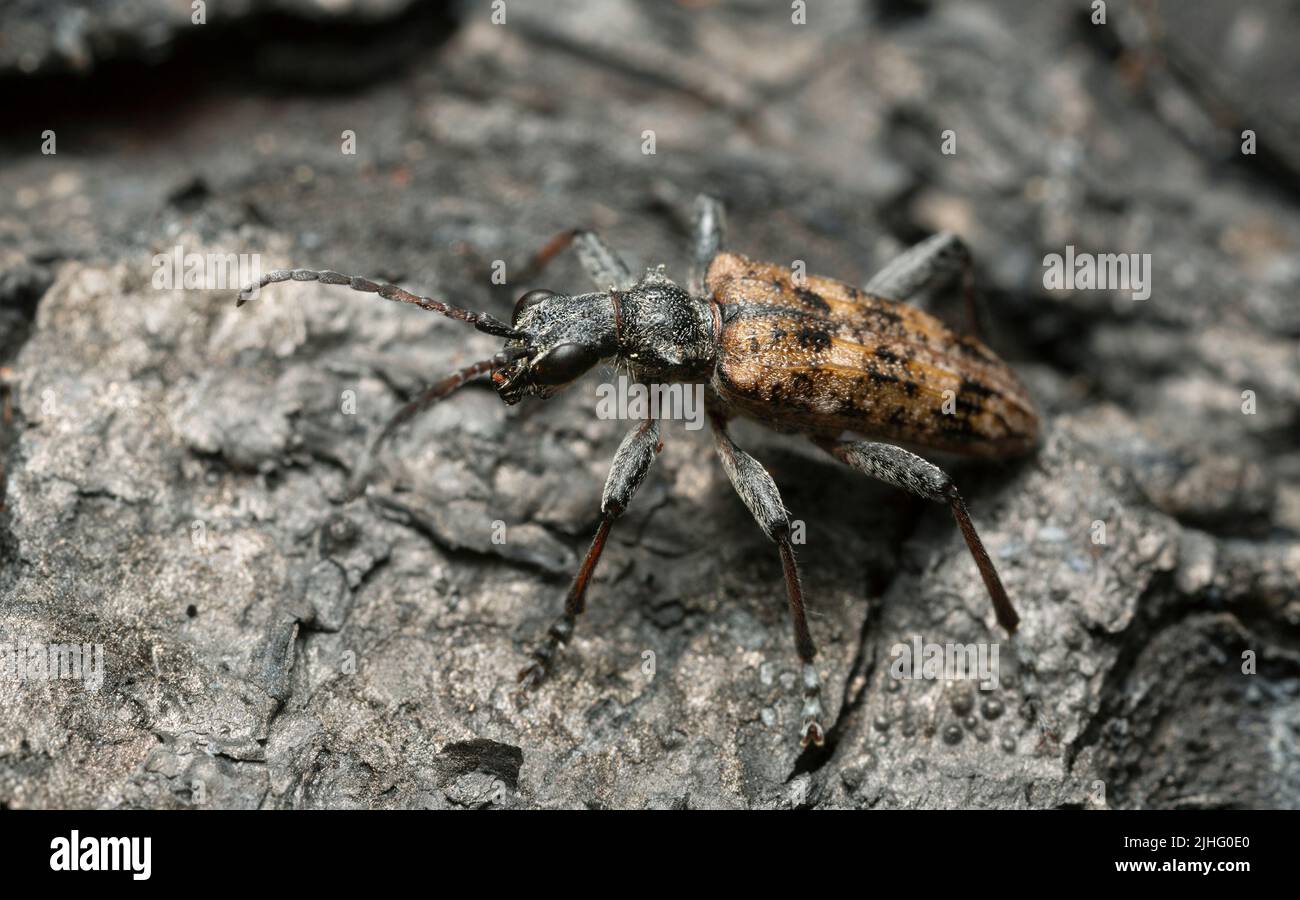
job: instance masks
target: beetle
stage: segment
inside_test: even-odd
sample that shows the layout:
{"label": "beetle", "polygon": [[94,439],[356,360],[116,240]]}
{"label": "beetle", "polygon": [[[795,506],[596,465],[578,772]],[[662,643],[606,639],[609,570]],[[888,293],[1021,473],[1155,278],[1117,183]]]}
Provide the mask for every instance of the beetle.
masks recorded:
{"label": "beetle", "polygon": [[[860,288],[723,251],[723,205],[701,194],[693,208],[693,267],[686,289],[667,278],[660,266],[638,277],[594,231],[570,230],[546,246],[535,262],[537,270],[570,245],[598,290],[575,295],[534,289],[518,298],[510,323],[391,285],[326,270],[288,269],[269,272],[240,292],[238,306],[272,282],[309,281],[340,285],[446,315],[506,341],[500,352],[435,382],[406,404],[373,436],[353,473],[354,497],[375,452],[396,427],[473,379],[488,377],[505,404],[553,396],[602,361],[611,361],[639,383],[702,383],[717,454],[734,488],[779,553],[802,677],[801,745],[823,744],[821,689],[787,511],[768,470],[733,441],[727,425],[735,417],[749,417],[776,431],[803,435],[853,469],[930,500],[948,503],[988,592],[999,624],[1012,634],[1020,621],[952,480],[938,467],[898,444],[986,459],[1021,457],[1037,446],[1039,420],[1029,395],[1010,367],[975,336],[958,334],[925,309],[927,296],[960,273],[970,306],[970,254],[957,236],[945,231],[913,246]],[[605,483],[596,533],[566,596],[563,613],[547,631],[518,677],[525,690],[545,680],[584,609],[588,588],[614,522],[623,515],[662,447],[659,419],[648,418],[635,425],[619,445]]]}

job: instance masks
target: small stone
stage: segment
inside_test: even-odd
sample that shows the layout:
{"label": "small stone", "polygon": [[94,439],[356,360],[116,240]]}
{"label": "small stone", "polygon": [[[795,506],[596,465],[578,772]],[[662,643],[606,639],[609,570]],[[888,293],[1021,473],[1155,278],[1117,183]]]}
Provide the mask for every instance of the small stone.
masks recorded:
{"label": "small stone", "polygon": [[341,629],[346,619],[351,602],[351,595],[345,575],[338,565],[328,560],[322,560],[314,566],[307,580],[306,597],[315,613],[313,625],[320,630],[333,632]]}

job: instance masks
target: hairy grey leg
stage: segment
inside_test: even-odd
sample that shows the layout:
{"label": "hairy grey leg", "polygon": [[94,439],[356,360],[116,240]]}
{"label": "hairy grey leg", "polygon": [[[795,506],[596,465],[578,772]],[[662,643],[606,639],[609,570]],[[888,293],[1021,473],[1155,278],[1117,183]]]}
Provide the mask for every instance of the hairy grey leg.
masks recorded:
{"label": "hairy grey leg", "polygon": [[626,509],[662,447],[658,420],[647,419],[628,433],[617,450],[604,488],[601,506],[602,518],[592,543],[567,594],[564,611],[548,630],[545,637],[531,653],[533,662],[519,673],[519,680],[525,690],[542,682],[548,675],[556,653],[572,636],[577,616],[584,611],[586,592],[591,578],[602,554],[612,524]]}
{"label": "hairy grey leg", "polygon": [[578,231],[574,239],[575,245],[581,264],[598,289],[616,288],[620,290],[626,290],[634,286],[636,281],[628,267],[612,248],[592,231]]}
{"label": "hairy grey leg", "polygon": [[971,521],[963,500],[951,480],[942,470],[918,456],[900,448],[887,444],[862,441],[844,442],[818,439],[817,444],[849,466],[870,476],[928,499],[948,503],[979,571],[992,601],[998,621],[1010,634],[1015,632],[1019,618],[1006,593],[995,569]]}
{"label": "hairy grey leg", "polygon": [[719,457],[735,489],[766,535],[778,545],[785,578],[789,606],[794,628],[796,648],[802,662],[803,705],[802,710],[801,744],[806,747],[809,743],[824,744],[825,735],[820,721],[823,715],[820,678],[813,662],[816,652],[807,623],[799,574],[790,539],[789,517],[774,481],[766,470],[758,461],[735,444],[727,432],[725,420],[715,417],[713,421],[713,431]]}
{"label": "hairy grey leg", "polygon": [[956,280],[960,280],[971,332],[978,335],[978,320],[974,302],[973,264],[969,250],[960,237],[950,232],[941,232],[916,244],[892,260],[868,282],[865,288],[867,292],[889,299],[911,303],[922,309],[929,309],[938,291],[947,288]]}
{"label": "hairy grey leg", "polygon": [[710,263],[721,248],[724,237],[725,223],[725,212],[721,201],[711,196],[700,194],[695,198],[693,206],[693,264],[689,286],[691,293],[698,296],[703,293],[704,278]]}
{"label": "hairy grey leg", "polygon": [[562,232],[547,243],[530,261],[516,279],[521,282],[531,280],[541,273],[553,259],[571,245],[575,247],[580,263],[598,289],[603,290],[613,288],[624,290],[631,288],[636,282],[629,268],[612,248],[594,232],[580,229]]}

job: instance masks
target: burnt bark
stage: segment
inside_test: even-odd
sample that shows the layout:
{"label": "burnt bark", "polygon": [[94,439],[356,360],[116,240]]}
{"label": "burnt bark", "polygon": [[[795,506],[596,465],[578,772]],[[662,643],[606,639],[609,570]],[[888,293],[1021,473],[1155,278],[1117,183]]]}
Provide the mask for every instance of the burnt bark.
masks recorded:
{"label": "burnt bark", "polygon": [[[196,27],[143,1],[115,17],[53,1],[8,10],[0,79],[23,95],[0,143],[0,387],[8,399],[0,436],[0,643],[102,643],[104,684],[0,678],[0,802],[11,807],[104,806],[1294,807],[1300,804],[1300,443],[1297,103],[1289,78],[1300,21],[1274,4],[1179,3],[1176,16],[1113,2],[1102,26],[1069,2],[812,4],[804,26],[781,4],[513,4],[499,26],[487,5],[276,2]],[[346,501],[347,474],[370,432],[425,383],[494,352],[500,343],[437,316],[313,283],[276,285],[238,312],[229,290],[157,289],[155,253],[260,253],[263,270],[294,265],[365,274],[502,317],[527,288],[588,289],[576,261],[562,256],[537,282],[492,285],[494,260],[512,276],[555,233],[594,226],[637,268],[663,263],[683,283],[690,265],[685,216],[698,191],[727,202],[729,249],[861,285],[907,243],[946,228],[972,245],[989,343],[1021,372],[1045,416],[1044,447],[1022,463],[948,465],[1023,621],[1008,641],[947,510],[864,480],[813,449],[741,424],[736,439],[767,465],[808,539],[798,550],[830,721],[825,748],[798,749],[800,691],[777,554],[734,495],[704,432],[666,425],[664,452],[611,537],[576,634],[551,681],[520,705],[512,695],[528,647],[554,617],[599,518],[600,487],[626,424],[596,419],[593,375],[557,399],[505,409],[489,389],[467,388],[395,436],[364,499]],[[891,678],[892,648],[912,640],[999,645],[999,687]],[[1043,258],[1065,250],[1150,253],[1152,294],[1045,288]],[[1256,131],[1260,153],[1241,153],[1244,129]]]}

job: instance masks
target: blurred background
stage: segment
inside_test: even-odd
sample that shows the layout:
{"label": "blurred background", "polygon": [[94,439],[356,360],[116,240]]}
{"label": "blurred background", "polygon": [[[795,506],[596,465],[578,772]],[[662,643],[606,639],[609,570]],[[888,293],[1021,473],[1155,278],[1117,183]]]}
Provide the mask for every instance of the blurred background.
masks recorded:
{"label": "blurred background", "polygon": [[[0,11],[0,479],[0,642],[102,642],[107,661],[103,688],[0,679],[0,804],[8,806],[340,806],[1195,807],[1300,805],[1300,206],[1300,7],[1290,3],[862,0],[856,3],[287,0],[228,2],[10,0]],[[701,191],[727,202],[730,249],[861,285],[896,252],[941,228],[958,232],[973,249],[987,341],[1020,371],[1046,418],[1043,452],[1021,463],[952,469],[1024,621],[1014,642],[997,632],[981,583],[946,512],[867,481],[785,439],[738,427],[738,439],[768,466],[809,535],[801,554],[834,724],[825,749],[799,753],[796,668],[776,555],[732,493],[706,435],[669,427],[664,452],[608,550],[578,633],[553,681],[523,704],[510,697],[527,645],[552,619],[597,520],[600,489],[623,426],[594,417],[596,374],[559,398],[506,410],[489,390],[465,389],[390,445],[369,497],[346,503],[343,484],[368,432],[424,383],[495,350],[494,341],[443,319],[317,284],[280,285],[239,313],[226,292],[156,282],[159,254],[258,254],[262,270],[294,265],[356,272],[504,317],[525,289],[586,290],[577,262],[561,256],[537,283],[511,280],[557,231],[593,226],[634,264],[686,278],[688,202]],[[890,647],[918,635],[939,642],[1003,641],[999,691],[889,678]],[[1152,292],[1046,289],[1043,258],[1066,250],[1150,254]]]}

